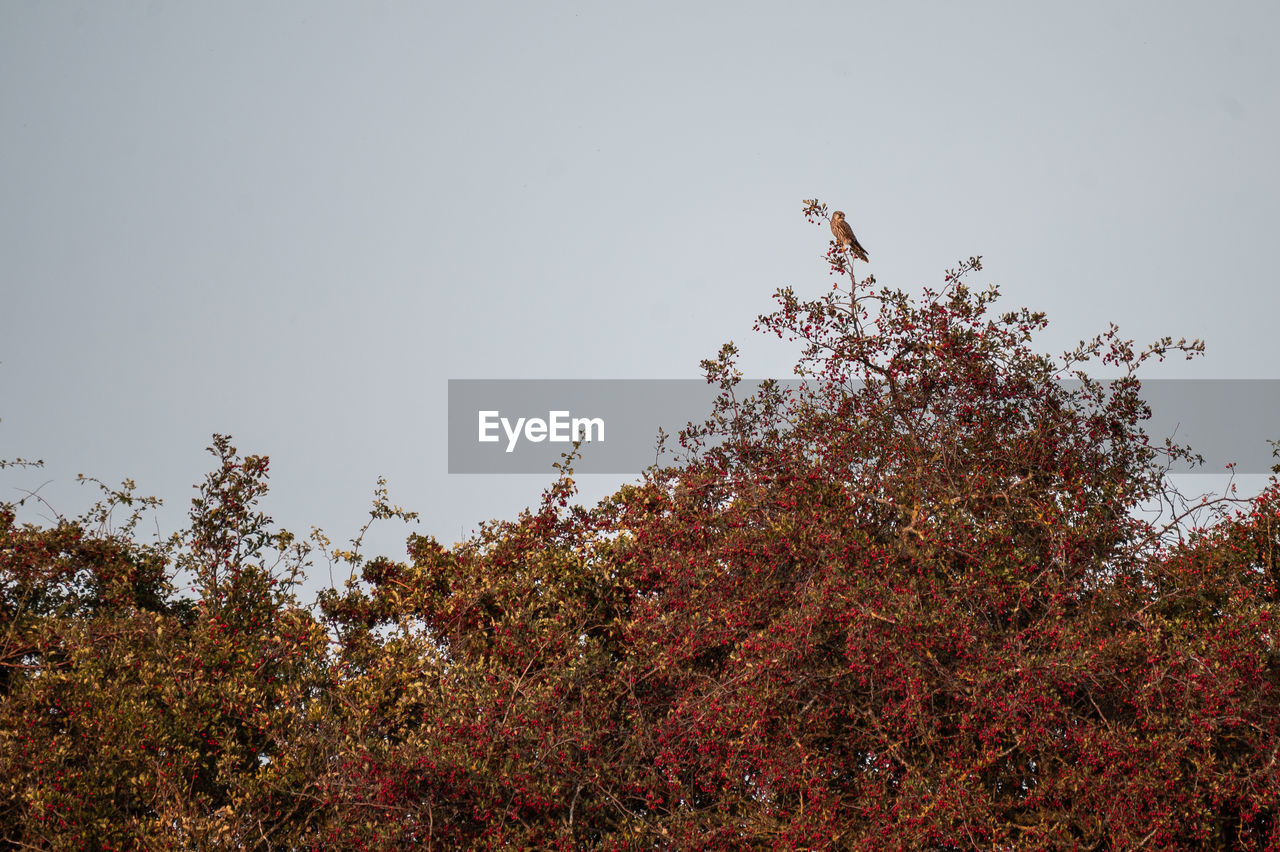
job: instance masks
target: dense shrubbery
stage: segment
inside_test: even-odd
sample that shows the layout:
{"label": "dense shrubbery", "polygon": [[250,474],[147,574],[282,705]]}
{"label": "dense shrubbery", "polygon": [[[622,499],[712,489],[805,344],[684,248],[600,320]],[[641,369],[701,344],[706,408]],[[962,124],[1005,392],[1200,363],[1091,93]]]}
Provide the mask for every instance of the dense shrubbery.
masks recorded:
{"label": "dense shrubbery", "polygon": [[[145,545],[91,517],[43,528],[17,524],[12,505],[0,512],[0,830],[10,845],[45,848],[1077,849],[1280,847],[1280,668],[1276,632],[1280,491],[1274,484],[1245,509],[1198,528],[1190,515],[1145,516],[1142,506],[1178,504],[1163,474],[1175,447],[1154,448],[1143,433],[1138,365],[1197,345],[1163,341],[1140,353],[1112,331],[1055,360],[1028,348],[1044,316],[1024,311],[993,316],[995,291],[973,292],[962,282],[976,258],[919,300],[863,281],[856,291],[803,302],[786,290],[760,328],[803,343],[804,393],[741,393],[731,345],[704,366],[724,392],[707,422],[684,433],[681,463],[655,470],[591,509],[572,505],[572,478],[564,471],[538,508],[452,548],[411,536],[407,562],[339,553],[361,577],[304,608],[290,590],[312,555],[254,508],[266,485],[267,461],[214,440],[219,463],[194,503],[189,530],[164,545]],[[1105,386],[1082,375],[1091,359],[1125,375]],[[194,601],[174,590],[176,573],[195,579]],[[375,517],[403,515],[380,494]]]}

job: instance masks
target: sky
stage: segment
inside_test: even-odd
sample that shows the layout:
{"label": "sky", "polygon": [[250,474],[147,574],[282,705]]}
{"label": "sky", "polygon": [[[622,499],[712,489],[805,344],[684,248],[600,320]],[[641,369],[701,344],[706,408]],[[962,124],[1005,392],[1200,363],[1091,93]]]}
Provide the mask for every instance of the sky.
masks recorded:
{"label": "sky", "polygon": [[[801,217],[801,200],[815,197],[846,212],[880,282],[916,292],[971,254],[985,259],[975,284],[998,283],[1006,305],[1047,311],[1051,324],[1035,346],[1057,354],[1114,323],[1141,343],[1165,334],[1204,339],[1208,355],[1143,373],[1152,378],[1280,378],[1272,332],[1280,306],[1273,249],[1280,226],[1280,5],[1270,2],[652,3],[143,2],[0,0],[0,458],[44,458],[44,469],[0,471],[0,501],[36,490],[50,505],[25,507],[33,521],[83,512],[95,495],[74,481],[79,472],[164,498],[152,531],[177,530],[212,459],[205,450],[215,432],[273,460],[268,513],[297,533],[318,525],[337,543],[358,533],[381,475],[393,501],[422,514],[414,530],[453,543],[488,518],[512,518],[553,480],[541,475],[449,475],[445,429],[449,379],[697,379],[700,361],[734,340],[747,377],[790,377],[797,349],[751,330],[779,286],[817,297],[831,286],[823,256],[830,234]],[[369,548],[400,557],[405,529],[383,524],[368,536]],[[592,502],[634,476],[582,476],[582,500]]]}

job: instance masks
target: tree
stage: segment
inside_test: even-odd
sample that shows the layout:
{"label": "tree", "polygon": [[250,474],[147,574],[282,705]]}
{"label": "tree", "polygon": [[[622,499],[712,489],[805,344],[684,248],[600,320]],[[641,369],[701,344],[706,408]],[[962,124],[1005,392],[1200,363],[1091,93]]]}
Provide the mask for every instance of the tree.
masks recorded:
{"label": "tree", "polygon": [[[0,824],[9,843],[48,847],[555,849],[1280,849],[1280,656],[1275,621],[1280,592],[1280,482],[1240,509],[1185,502],[1164,474],[1192,451],[1145,435],[1140,367],[1202,346],[1166,338],[1140,350],[1113,328],[1055,359],[1032,349],[1046,317],[1027,310],[997,313],[998,291],[968,286],[982,264],[972,257],[918,298],[852,275],[846,247],[832,244],[827,261],[851,286],[810,300],[783,289],[758,329],[800,343],[799,391],[771,382],[747,393],[730,343],[703,366],[721,394],[705,421],[680,433],[680,457],[590,508],[575,505],[571,456],[537,507],[451,548],[411,535],[405,562],[348,551],[323,552],[351,566],[353,579],[305,610],[289,590],[311,553],[254,508],[266,487],[267,458],[238,455],[223,437],[185,535],[148,547],[103,527],[111,512],[45,529],[17,526],[12,509],[1,510]],[[388,502],[381,482],[371,520],[412,516]],[[1084,372],[1098,362],[1120,376],[1104,384]],[[194,578],[194,599],[173,592],[177,575]],[[825,206],[809,201],[806,216],[825,219]]]}
{"label": "tree", "polygon": [[[83,519],[46,529],[16,525],[12,506],[0,509],[0,575],[4,580],[4,688],[0,714],[0,830],[9,844],[59,848],[233,848],[272,843],[272,836],[305,809],[296,796],[282,798],[278,790],[299,786],[291,768],[289,743],[324,675],[325,633],[288,591],[304,553],[293,549],[288,533],[267,534],[268,519],[253,507],[265,489],[266,458],[239,458],[226,437],[214,436],[220,464],[193,503],[191,530],[167,543],[144,547],[129,540],[137,514],[116,532],[105,526],[115,508],[132,505],[131,482]],[[201,595],[196,601],[178,596],[172,579],[180,571],[191,571]]]}
{"label": "tree", "polygon": [[312,840],[319,847],[398,848],[410,843],[423,848],[632,848],[648,831],[635,814],[643,809],[648,771],[626,710],[630,668],[624,628],[636,594],[608,536],[599,533],[614,504],[589,511],[567,505],[573,489],[567,474],[548,491],[540,508],[512,522],[487,524],[475,539],[448,551],[430,538],[411,537],[409,564],[373,559],[362,571],[367,588],[326,595],[321,605],[340,637],[342,681],[334,696],[335,724],[326,743],[330,771],[317,782],[332,804],[327,825]]}
{"label": "tree", "polygon": [[[723,392],[709,420],[681,435],[687,455],[678,466],[654,471],[591,511],[560,511],[572,480],[561,478],[539,511],[450,551],[419,541],[411,565],[383,563],[365,575],[371,590],[329,600],[328,613],[360,639],[350,645],[393,671],[431,674],[415,689],[378,669],[381,700],[372,718],[398,720],[359,749],[364,771],[394,792],[377,808],[356,808],[376,829],[359,836],[388,845],[425,837],[486,848],[528,845],[613,848],[1017,848],[1262,847],[1280,841],[1275,822],[1276,673],[1271,613],[1252,553],[1223,545],[1273,517],[1274,496],[1208,534],[1194,530],[1190,515],[1144,521],[1138,510],[1158,498],[1177,503],[1163,473],[1187,448],[1151,445],[1137,368],[1201,344],[1165,339],[1139,351],[1114,328],[1056,360],[1029,349],[1046,317],[1026,310],[993,315],[997,290],[973,291],[963,282],[981,266],[973,257],[920,299],[851,278],[852,293],[802,301],[785,289],[759,328],[803,343],[798,395],[767,382],[758,393],[742,395],[731,344],[704,367]],[[1122,371],[1121,379],[1105,385],[1082,372],[1091,360]],[[838,273],[849,261],[835,245],[827,257]],[[399,628],[395,640],[374,640],[376,626]]]}

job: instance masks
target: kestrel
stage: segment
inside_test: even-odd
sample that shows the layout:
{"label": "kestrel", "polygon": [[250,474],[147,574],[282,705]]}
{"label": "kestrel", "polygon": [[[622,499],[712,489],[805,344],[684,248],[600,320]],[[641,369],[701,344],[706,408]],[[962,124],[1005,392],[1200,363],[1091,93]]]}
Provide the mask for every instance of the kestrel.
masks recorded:
{"label": "kestrel", "polygon": [[840,211],[834,211],[831,216],[830,225],[838,246],[843,249],[847,247],[851,250],[855,257],[865,262],[869,262],[866,250],[861,246],[845,218],[845,214]]}

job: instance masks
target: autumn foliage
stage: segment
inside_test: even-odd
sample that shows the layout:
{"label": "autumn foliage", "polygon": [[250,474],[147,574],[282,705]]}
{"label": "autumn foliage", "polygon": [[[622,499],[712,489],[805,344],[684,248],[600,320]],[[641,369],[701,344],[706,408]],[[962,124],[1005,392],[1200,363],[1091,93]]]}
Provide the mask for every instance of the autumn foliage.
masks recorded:
{"label": "autumn foliage", "polygon": [[[99,513],[42,527],[18,523],[14,506],[0,507],[0,837],[15,848],[336,849],[1280,849],[1280,654],[1275,621],[1280,601],[1280,484],[1237,509],[1185,504],[1164,475],[1188,450],[1146,436],[1139,367],[1200,346],[1166,339],[1139,351],[1112,329],[1056,359],[1031,348],[1046,317],[1026,310],[996,313],[997,291],[971,289],[976,257],[916,297],[852,275],[850,258],[835,247],[827,257],[843,286],[812,300],[783,289],[758,329],[799,343],[799,392],[772,383],[747,391],[730,344],[703,366],[722,394],[705,421],[681,433],[678,463],[654,469],[594,507],[577,506],[567,464],[536,507],[450,548],[410,535],[406,561],[297,541],[258,511],[269,463],[215,438],[216,465],[193,504],[189,529],[167,542],[144,544],[110,510],[144,509],[128,491],[109,491]],[[327,558],[350,566],[352,581],[304,607],[292,592],[300,572]],[[373,518],[406,517],[379,491]],[[1120,376],[1103,383],[1087,376],[1090,364]]]}

